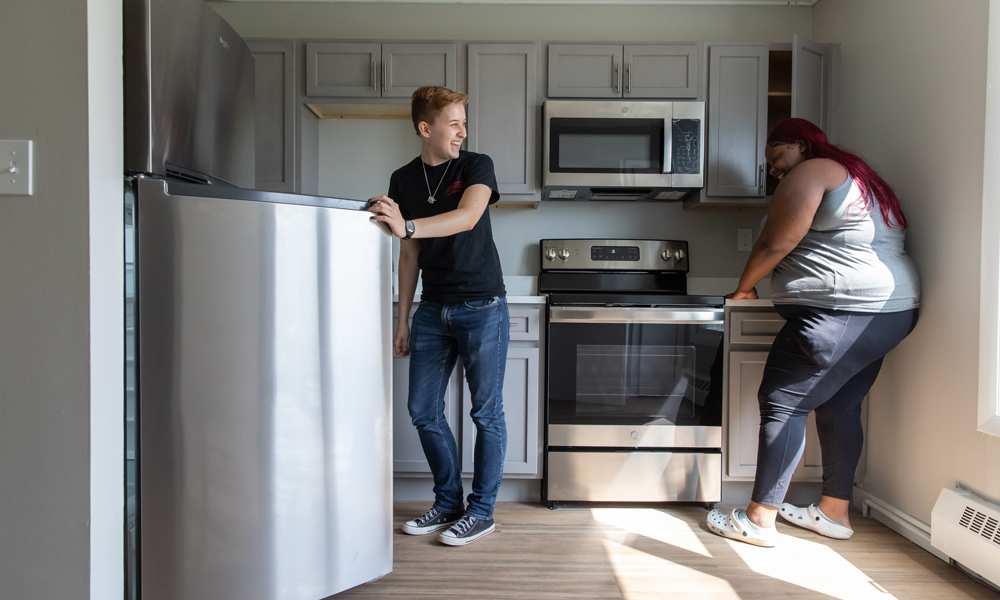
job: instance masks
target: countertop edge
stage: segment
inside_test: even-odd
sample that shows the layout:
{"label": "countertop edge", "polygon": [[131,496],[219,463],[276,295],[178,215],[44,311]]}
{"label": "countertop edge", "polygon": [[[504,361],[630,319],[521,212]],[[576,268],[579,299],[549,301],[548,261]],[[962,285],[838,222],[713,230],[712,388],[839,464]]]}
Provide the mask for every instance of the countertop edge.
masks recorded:
{"label": "countertop edge", "polygon": [[[534,296],[512,295],[506,297],[508,304],[539,304],[544,305],[547,300],[547,296]],[[398,302],[398,294],[394,294],[392,297],[392,302]],[[420,300],[414,300],[413,304],[418,304]]]}
{"label": "countertop edge", "polygon": [[756,299],[734,300],[728,299],[724,302],[726,307],[740,308],[743,307],[773,307],[774,305],[771,299],[765,298],[760,298]]}

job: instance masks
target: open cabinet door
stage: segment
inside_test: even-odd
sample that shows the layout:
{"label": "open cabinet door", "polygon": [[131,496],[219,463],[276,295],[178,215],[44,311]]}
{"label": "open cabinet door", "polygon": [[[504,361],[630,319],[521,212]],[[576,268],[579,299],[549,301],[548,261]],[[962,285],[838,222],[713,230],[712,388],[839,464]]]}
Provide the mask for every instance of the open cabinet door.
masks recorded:
{"label": "open cabinet door", "polygon": [[793,38],[792,71],[792,97],[791,116],[806,119],[818,126],[826,132],[830,131],[830,89],[831,79],[830,75],[832,56],[829,46],[814,42],[796,34]]}

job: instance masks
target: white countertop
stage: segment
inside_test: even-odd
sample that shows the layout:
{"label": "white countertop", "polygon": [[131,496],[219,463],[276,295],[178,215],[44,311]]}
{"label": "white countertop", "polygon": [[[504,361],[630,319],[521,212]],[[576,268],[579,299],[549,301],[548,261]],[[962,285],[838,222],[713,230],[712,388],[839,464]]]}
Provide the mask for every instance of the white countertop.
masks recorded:
{"label": "white countertop", "polygon": [[768,298],[760,298],[756,299],[732,300],[725,300],[725,306],[740,307],[773,307],[773,302]]}

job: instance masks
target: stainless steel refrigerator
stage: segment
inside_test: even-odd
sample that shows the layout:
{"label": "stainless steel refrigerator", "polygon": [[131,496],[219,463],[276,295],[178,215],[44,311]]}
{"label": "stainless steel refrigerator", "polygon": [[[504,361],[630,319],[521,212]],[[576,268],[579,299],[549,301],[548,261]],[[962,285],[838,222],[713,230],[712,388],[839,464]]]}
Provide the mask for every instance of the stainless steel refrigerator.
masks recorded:
{"label": "stainless steel refrigerator", "polygon": [[387,574],[392,568],[391,383],[391,239],[369,219],[365,201],[253,191],[253,57],[239,36],[200,0],[125,0],[127,273],[128,303],[128,496],[129,596],[146,600],[318,600]]}

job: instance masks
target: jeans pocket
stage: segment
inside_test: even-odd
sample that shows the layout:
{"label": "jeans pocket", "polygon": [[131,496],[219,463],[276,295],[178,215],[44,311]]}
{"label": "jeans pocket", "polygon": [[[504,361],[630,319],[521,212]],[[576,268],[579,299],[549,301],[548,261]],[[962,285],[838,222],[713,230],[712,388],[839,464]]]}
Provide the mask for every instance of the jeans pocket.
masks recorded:
{"label": "jeans pocket", "polygon": [[498,304],[499,297],[494,297],[484,300],[469,301],[462,303],[464,307],[470,310],[477,311],[487,310],[497,306]]}

